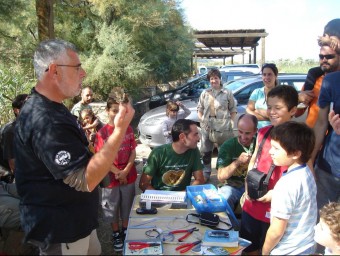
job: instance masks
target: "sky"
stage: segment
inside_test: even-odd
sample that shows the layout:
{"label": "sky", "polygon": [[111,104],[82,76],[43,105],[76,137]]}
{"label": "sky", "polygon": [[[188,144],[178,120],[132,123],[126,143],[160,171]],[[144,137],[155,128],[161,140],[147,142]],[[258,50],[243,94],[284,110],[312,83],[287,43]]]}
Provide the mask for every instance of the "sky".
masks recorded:
{"label": "sky", "polygon": [[[280,59],[289,59],[294,60],[299,57],[306,59],[311,59],[318,60],[319,48],[317,44],[317,38],[322,35],[324,27],[329,21],[335,18],[340,18],[340,0],[182,0],[181,6],[184,11],[184,17],[191,27],[196,30],[223,30],[246,29],[264,29],[268,35],[265,40],[265,59],[274,61]],[[259,59],[261,55],[261,41],[259,41],[259,47],[257,47],[257,58]]]}

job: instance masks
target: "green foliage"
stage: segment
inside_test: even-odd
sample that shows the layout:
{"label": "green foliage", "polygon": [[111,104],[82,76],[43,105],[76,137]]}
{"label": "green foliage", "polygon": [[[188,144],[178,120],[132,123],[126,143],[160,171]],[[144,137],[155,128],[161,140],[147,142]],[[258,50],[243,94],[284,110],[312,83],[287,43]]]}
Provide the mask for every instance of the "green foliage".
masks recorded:
{"label": "green foliage", "polygon": [[85,83],[89,84],[94,90],[98,94],[107,96],[113,87],[120,86],[131,90],[137,85],[138,81],[146,75],[147,69],[147,65],[142,62],[138,56],[138,52],[131,42],[131,37],[128,35],[121,29],[114,25],[108,26],[104,24],[95,39],[97,44],[93,44],[95,48],[98,44],[100,51],[93,49],[92,53],[84,63],[85,70],[87,70],[87,76]]}
{"label": "green foliage", "polygon": [[145,62],[149,63],[151,72],[149,74],[148,80],[160,83],[176,80],[186,74],[190,73],[190,64],[192,53],[194,49],[194,40],[189,28],[184,25],[183,16],[175,1],[148,0],[146,1],[130,1],[127,12],[129,15],[123,15],[118,22],[131,34],[133,42],[140,51],[139,55]]}
{"label": "green foliage", "polygon": [[28,68],[30,64],[30,60],[36,43],[36,26],[35,5],[35,1],[17,0],[10,1],[4,0],[0,0],[0,55],[1,63],[5,63],[8,65],[16,65],[19,61],[23,66],[23,68]]}
{"label": "green foliage", "polygon": [[312,67],[319,66],[319,62],[310,59],[304,60],[302,58],[298,58],[294,60],[284,59],[286,60],[281,59],[275,62],[277,66],[280,73],[307,73],[310,68]]}
{"label": "green foliage", "polygon": [[0,89],[1,87],[0,96],[0,107],[1,119],[0,124],[2,125],[6,123],[13,118],[13,113],[11,104],[13,99],[19,94],[25,93],[29,93],[31,88],[34,86],[34,82],[32,78],[23,72],[22,68],[19,66],[13,66],[9,68],[5,68],[0,66]]}

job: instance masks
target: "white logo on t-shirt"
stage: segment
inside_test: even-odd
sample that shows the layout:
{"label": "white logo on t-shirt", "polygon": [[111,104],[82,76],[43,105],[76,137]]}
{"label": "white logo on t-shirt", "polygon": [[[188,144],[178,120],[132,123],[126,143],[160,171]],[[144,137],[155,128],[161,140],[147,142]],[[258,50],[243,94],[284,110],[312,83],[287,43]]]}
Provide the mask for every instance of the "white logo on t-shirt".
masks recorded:
{"label": "white logo on t-shirt", "polygon": [[55,158],[55,162],[59,165],[66,165],[70,162],[71,158],[71,156],[69,152],[65,151],[60,151],[56,154]]}

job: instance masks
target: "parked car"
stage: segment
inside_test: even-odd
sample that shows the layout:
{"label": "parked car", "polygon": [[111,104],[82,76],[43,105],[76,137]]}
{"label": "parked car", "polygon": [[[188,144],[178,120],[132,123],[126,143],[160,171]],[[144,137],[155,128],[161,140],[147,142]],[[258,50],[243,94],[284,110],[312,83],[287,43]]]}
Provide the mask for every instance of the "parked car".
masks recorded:
{"label": "parked car", "polygon": [[[229,83],[224,83],[223,87],[228,89],[232,91],[234,96],[237,101],[239,105],[247,105],[248,101],[251,94],[255,89],[263,87],[262,76],[257,74],[256,76],[252,76],[236,80]],[[278,74],[279,85],[288,85],[293,86],[297,91],[301,91],[301,90],[306,78],[306,74]]]}
{"label": "parked car", "polygon": [[[198,98],[202,91],[210,87],[210,83],[207,79],[207,74],[203,74],[196,78],[190,80],[185,84],[175,89],[169,90],[155,95],[150,98],[149,109],[152,109],[166,104],[170,100],[178,100],[180,101],[188,99],[194,99]],[[221,71],[222,83],[224,83],[243,77],[253,75],[253,73],[249,72],[232,71],[230,72]]]}
{"label": "parked car", "polygon": [[[161,145],[165,144],[165,139],[162,133],[162,123],[166,118],[166,108],[164,105],[146,112],[141,118],[138,125],[139,140],[144,144],[152,148]],[[232,91],[236,101],[237,101],[237,109],[238,113],[235,120],[237,120],[239,116],[245,112],[251,92],[255,89],[263,86],[261,75],[253,76],[236,80],[224,86]],[[280,85],[287,85],[294,86],[300,92],[306,78],[306,74],[279,74],[278,78]],[[191,110],[191,114],[185,119],[190,119],[194,121],[199,125],[199,122],[197,114],[197,108],[198,98],[186,100],[182,101],[182,103]],[[299,121],[304,121],[306,117],[305,113],[304,115],[298,118]],[[237,133],[237,127],[234,127],[235,137]]]}
{"label": "parked car", "polygon": [[226,65],[221,67],[220,70],[227,71],[227,72],[234,71],[251,72],[254,74],[260,74],[261,70],[261,67],[257,64],[234,64],[232,65]]}

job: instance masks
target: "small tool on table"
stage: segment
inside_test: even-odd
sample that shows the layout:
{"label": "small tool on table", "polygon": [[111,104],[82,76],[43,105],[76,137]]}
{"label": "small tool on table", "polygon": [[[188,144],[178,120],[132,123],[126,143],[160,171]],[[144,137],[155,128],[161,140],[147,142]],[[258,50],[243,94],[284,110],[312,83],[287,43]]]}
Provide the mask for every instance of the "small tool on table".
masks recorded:
{"label": "small tool on table", "polygon": [[139,250],[149,247],[153,247],[160,246],[160,243],[156,243],[152,242],[154,243],[140,242],[136,241],[134,242],[129,242],[128,247],[131,250]]}
{"label": "small tool on table", "polygon": [[169,232],[170,234],[185,233],[186,233],[186,234],[178,239],[179,242],[181,242],[191,234],[195,231],[199,231],[199,229],[198,229],[195,227],[190,229],[184,230],[174,230]]}
{"label": "small tool on table", "polygon": [[186,243],[181,245],[175,248],[177,249],[174,250],[181,252],[179,253],[184,253],[189,251],[190,250],[195,246],[201,243],[201,240],[196,241],[191,243]]}

